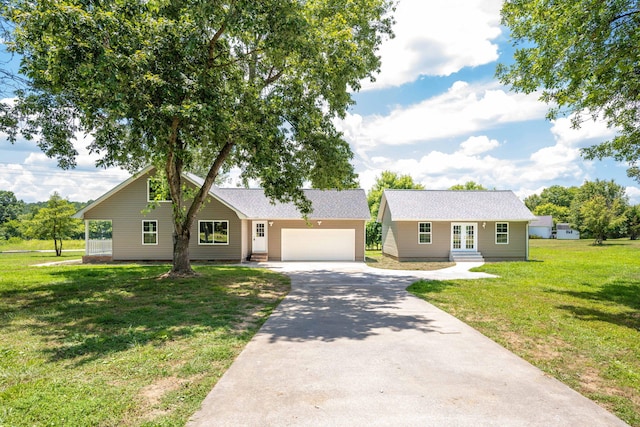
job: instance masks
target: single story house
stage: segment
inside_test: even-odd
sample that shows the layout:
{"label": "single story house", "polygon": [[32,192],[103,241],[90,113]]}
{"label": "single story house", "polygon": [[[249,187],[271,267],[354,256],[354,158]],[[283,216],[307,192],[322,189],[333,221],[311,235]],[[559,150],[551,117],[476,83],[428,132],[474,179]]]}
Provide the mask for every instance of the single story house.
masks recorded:
{"label": "single story house", "polygon": [[558,223],[556,226],[556,238],[562,240],[576,240],[580,239],[580,234],[578,230],[572,229],[569,223]]}
{"label": "single story house", "polygon": [[[312,204],[313,211],[305,220],[293,203],[272,203],[265,195],[262,189],[232,188],[212,188],[208,198],[193,224],[189,249],[191,260],[222,260],[241,261],[249,259],[282,261],[319,260],[364,261],[365,225],[370,215],[364,190],[303,190]],[[150,200],[154,200],[152,187],[153,167],[147,167],[111,190],[73,216],[85,220],[87,248],[84,261],[171,260],[173,251],[173,225],[171,201],[162,201],[153,209],[149,209]],[[95,241],[90,234],[90,221],[111,221],[112,238],[107,241],[100,239]],[[185,174],[185,181],[195,188],[203,181],[192,174]]]}
{"label": "single story house", "polygon": [[382,196],[377,221],[382,223],[382,252],[400,260],[452,261],[479,260],[497,261],[502,260],[528,260],[528,223],[536,218],[512,191],[449,191],[415,190],[385,190]]}
{"label": "single story house", "polygon": [[535,236],[540,238],[547,239],[552,238],[553,220],[551,214],[546,216],[537,216],[529,225],[529,236]]}

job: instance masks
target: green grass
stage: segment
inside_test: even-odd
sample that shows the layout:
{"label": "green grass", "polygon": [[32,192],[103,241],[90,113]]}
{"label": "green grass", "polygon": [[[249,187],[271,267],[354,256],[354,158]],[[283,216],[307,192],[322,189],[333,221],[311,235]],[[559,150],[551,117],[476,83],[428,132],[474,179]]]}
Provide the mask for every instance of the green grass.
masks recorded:
{"label": "green grass", "polygon": [[33,268],[34,264],[60,260],[52,254],[0,254],[0,426],[96,426],[181,425],[195,412],[206,395],[290,288],[289,278],[266,270],[225,266],[194,266],[201,276],[195,279],[161,280],[156,278],[169,269],[169,265],[82,265]]}
{"label": "green grass", "polygon": [[[31,240],[11,239],[9,240],[0,240],[0,252],[13,251],[18,251],[55,250],[55,248],[53,240]],[[63,240],[63,250],[79,250],[85,248],[85,240]]]}
{"label": "green grass", "polygon": [[640,241],[616,240],[608,241],[602,246],[592,246],[590,241],[531,240],[530,262],[519,262],[486,264],[478,270],[499,275],[499,279],[418,282],[410,287],[410,291],[454,315],[566,384],[610,410],[631,425],[640,426]]}
{"label": "green grass", "polygon": [[381,250],[367,250],[365,253],[365,261],[367,265],[375,268],[397,270],[416,270],[427,271],[436,270],[453,266],[456,263],[450,262],[429,262],[407,261],[399,261],[391,257],[382,254]]}

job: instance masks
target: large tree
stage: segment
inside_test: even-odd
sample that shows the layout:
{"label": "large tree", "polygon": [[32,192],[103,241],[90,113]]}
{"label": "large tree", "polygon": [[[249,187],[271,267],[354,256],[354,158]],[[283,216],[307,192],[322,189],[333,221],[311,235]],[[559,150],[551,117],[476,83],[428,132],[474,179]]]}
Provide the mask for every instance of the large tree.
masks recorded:
{"label": "large tree", "polygon": [[[268,196],[283,201],[294,201],[305,214],[311,209],[300,188],[307,182],[319,188],[352,186],[355,181],[350,148],[331,122],[337,116],[343,117],[351,102],[350,89],[359,89],[362,78],[371,78],[381,65],[376,51],[383,38],[391,34],[391,0],[277,0],[179,1],[145,0],[119,1],[62,0],[51,2],[12,0],[5,12],[16,27],[9,46],[24,57],[21,70],[30,82],[29,89],[19,93],[18,109],[22,114],[24,136],[39,134],[39,146],[62,167],[74,167],[76,151],[72,142],[75,132],[90,133],[95,139],[89,150],[101,154],[100,166],[121,165],[132,171],[152,162],[166,175],[173,205],[174,227],[173,274],[191,274],[188,246],[192,224],[218,174],[234,166],[240,168],[243,180],[258,179]],[[199,163],[207,165],[203,186],[194,192],[186,192],[182,173]]]}
{"label": "large tree", "polygon": [[640,45],[640,6],[636,0],[595,1],[590,0],[506,0],[502,9],[502,22],[509,28],[512,41],[516,48],[513,65],[502,65],[498,67],[497,74],[503,82],[510,85],[517,91],[529,93],[542,89],[541,99],[551,105],[548,117],[553,119],[563,114],[573,113],[574,126],[580,126],[581,119],[603,117],[611,128],[617,128],[618,134],[614,139],[584,150],[584,154],[589,158],[612,156],[616,159],[630,163],[629,175],[639,178],[637,164],[640,154],[640,65],[637,52]]}
{"label": "large tree", "polygon": [[628,201],[625,188],[617,184],[612,180],[608,181],[595,179],[595,181],[585,181],[582,186],[577,189],[570,209],[570,221],[572,225],[586,235],[590,235],[600,242],[608,237],[624,235],[625,229],[625,212],[628,206]]}

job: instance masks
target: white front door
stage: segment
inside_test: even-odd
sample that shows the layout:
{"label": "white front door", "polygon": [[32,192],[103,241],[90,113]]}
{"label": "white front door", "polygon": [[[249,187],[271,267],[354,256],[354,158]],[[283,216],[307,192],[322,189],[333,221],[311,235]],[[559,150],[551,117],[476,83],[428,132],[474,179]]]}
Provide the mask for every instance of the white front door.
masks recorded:
{"label": "white front door", "polygon": [[452,223],[452,237],[451,239],[452,245],[451,249],[458,251],[477,251],[477,223]]}
{"label": "white front door", "polygon": [[267,230],[266,221],[253,221],[252,232],[252,241],[253,239],[252,248],[252,252],[267,252]]}

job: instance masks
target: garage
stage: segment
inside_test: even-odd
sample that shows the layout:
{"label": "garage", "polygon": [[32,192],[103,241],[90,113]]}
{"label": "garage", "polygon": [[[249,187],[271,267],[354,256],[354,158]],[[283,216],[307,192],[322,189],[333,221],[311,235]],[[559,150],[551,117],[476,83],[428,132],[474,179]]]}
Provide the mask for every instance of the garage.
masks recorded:
{"label": "garage", "polygon": [[281,255],[283,261],[355,261],[355,229],[282,229],[281,233]]}

